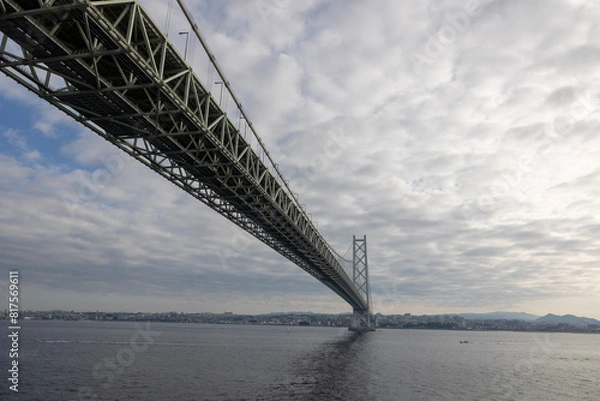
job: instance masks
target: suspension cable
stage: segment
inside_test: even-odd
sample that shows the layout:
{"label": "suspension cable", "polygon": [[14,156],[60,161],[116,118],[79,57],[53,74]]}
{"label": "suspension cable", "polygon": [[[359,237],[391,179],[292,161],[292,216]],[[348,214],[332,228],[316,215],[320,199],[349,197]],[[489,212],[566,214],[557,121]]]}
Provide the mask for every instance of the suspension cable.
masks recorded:
{"label": "suspension cable", "polygon": [[330,248],[337,257],[347,263],[353,263],[353,261],[351,260],[345,259],[346,256],[350,251],[352,249],[353,243],[351,243],[348,249],[344,254],[343,256],[338,253],[332,248]]}

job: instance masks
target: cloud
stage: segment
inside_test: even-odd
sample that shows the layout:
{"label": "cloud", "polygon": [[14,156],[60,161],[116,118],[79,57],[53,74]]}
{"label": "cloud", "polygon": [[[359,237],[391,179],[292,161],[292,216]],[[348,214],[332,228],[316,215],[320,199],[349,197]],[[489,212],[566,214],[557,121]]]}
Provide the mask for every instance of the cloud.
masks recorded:
{"label": "cloud", "polygon": [[[582,2],[521,3],[483,0],[475,10],[462,1],[428,2],[379,2],[376,8],[365,7],[363,2],[295,1],[264,1],[254,3],[201,1],[190,5],[200,28],[267,147],[333,248],[345,253],[354,234],[368,236],[369,262],[376,309],[386,313],[504,310],[585,314],[598,318],[599,297],[597,204],[600,172],[598,40],[595,25],[598,11]],[[62,305],[80,297],[83,305],[133,305],[159,305],[149,293],[164,300],[165,309],[261,312],[281,309],[343,311],[348,307],[332,293],[297,267],[103,140],[46,111],[46,107],[1,78],[3,103],[13,101],[37,111],[34,129],[23,129],[17,118],[2,120],[0,231],[2,265],[21,268],[40,294],[57,287],[72,295],[56,302]],[[190,35],[188,58],[214,95],[219,96],[220,86],[201,60],[201,48]],[[184,37],[176,33],[187,25],[176,8],[169,23],[171,39],[183,55]],[[142,1],[161,27],[167,26],[168,2]]]}

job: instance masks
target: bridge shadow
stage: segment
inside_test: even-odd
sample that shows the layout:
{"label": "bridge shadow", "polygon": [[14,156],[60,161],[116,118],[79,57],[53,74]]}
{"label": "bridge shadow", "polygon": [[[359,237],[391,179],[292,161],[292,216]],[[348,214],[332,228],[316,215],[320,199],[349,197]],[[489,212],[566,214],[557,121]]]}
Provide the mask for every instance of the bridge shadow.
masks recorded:
{"label": "bridge shadow", "polygon": [[278,385],[277,393],[277,399],[284,400],[315,400],[342,400],[347,401],[372,399],[372,395],[369,376],[372,371],[373,360],[369,337],[377,334],[373,333],[361,333],[345,331],[340,331],[335,338],[322,344],[305,355],[292,362],[291,368],[284,382]]}

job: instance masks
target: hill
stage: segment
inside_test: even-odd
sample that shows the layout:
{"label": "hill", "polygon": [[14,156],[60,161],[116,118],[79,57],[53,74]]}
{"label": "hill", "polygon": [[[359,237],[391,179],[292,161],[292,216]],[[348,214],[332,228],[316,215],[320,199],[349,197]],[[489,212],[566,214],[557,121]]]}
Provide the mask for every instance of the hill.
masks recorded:
{"label": "hill", "polygon": [[457,315],[467,320],[518,320],[530,322],[537,321],[535,320],[541,317],[532,314],[521,312],[506,312],[496,311],[498,312],[484,313],[464,313]]}
{"label": "hill", "polygon": [[578,327],[586,327],[589,325],[600,325],[600,321],[592,318],[579,317],[572,315],[565,315],[561,316],[549,313],[545,316],[539,318],[534,321],[534,323],[539,324],[566,324]]}

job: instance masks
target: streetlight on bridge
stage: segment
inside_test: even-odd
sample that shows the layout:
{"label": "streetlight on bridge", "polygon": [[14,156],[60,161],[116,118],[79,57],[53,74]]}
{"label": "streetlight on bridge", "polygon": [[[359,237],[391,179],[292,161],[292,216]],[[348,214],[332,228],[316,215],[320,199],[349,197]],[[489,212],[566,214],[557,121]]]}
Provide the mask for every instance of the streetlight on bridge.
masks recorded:
{"label": "streetlight on bridge", "polygon": [[187,31],[181,31],[180,30],[179,35],[186,35],[185,45],[184,50],[184,60],[188,61],[187,60],[187,52],[188,46],[189,32]]}

